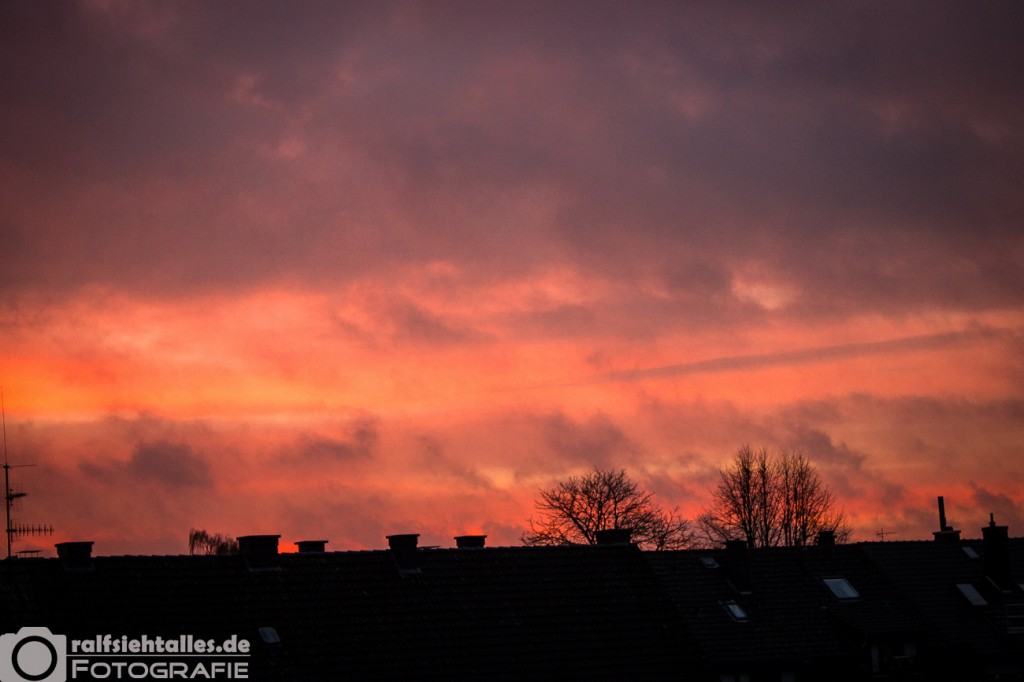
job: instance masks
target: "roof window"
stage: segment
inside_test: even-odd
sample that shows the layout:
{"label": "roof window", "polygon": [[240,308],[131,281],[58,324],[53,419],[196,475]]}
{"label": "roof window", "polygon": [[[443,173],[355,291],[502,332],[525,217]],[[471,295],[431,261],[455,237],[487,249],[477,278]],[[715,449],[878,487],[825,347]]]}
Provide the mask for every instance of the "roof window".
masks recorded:
{"label": "roof window", "polygon": [[955,585],[972,606],[987,606],[988,602],[972,584],[966,583],[959,583]]}
{"label": "roof window", "polygon": [[838,599],[847,600],[860,598],[859,592],[844,578],[826,578],[822,581],[832,592]]}
{"label": "roof window", "polygon": [[749,620],[749,617],[746,611],[740,605],[733,601],[729,601],[722,604],[727,611],[733,618],[735,620],[741,622],[745,622]]}
{"label": "roof window", "polygon": [[700,559],[701,562],[706,568],[711,569],[719,568],[719,565],[716,559],[710,556],[701,556]]}

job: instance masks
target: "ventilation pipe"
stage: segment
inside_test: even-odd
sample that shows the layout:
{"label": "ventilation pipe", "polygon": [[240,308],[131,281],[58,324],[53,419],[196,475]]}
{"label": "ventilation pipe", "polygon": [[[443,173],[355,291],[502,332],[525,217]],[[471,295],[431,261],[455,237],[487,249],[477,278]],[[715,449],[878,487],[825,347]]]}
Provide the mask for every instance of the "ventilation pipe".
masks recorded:
{"label": "ventilation pipe", "polygon": [[948,542],[958,542],[960,539],[960,531],[954,529],[947,524],[945,512],[944,500],[943,496],[938,496],[939,526],[939,531],[933,532],[934,539],[937,541]]}

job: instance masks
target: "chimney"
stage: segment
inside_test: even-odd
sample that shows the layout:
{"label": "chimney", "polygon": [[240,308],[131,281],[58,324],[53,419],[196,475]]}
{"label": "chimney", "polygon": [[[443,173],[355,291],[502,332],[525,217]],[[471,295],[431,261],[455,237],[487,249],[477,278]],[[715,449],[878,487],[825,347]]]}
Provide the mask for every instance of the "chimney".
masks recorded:
{"label": "chimney", "polygon": [[628,528],[615,528],[613,529],[607,529],[596,531],[596,545],[631,545],[631,540],[632,530]]}
{"label": "chimney", "polygon": [[90,541],[72,541],[59,543],[55,545],[58,557],[66,570],[76,571],[93,570],[93,565],[91,559],[91,553],[94,542]]}
{"label": "chimney", "polygon": [[822,546],[835,546],[836,542],[835,530],[822,530],[817,535],[817,545]]}
{"label": "chimney", "polygon": [[246,563],[250,570],[271,570],[280,568],[278,558],[278,542],[281,535],[251,535],[238,537],[239,552],[244,558]]}
{"label": "chimney", "polygon": [[736,589],[742,593],[749,593],[751,589],[747,542],[743,540],[728,540],[726,544],[726,575]]}
{"label": "chimney", "polygon": [[983,535],[984,563],[986,574],[1001,590],[1011,590],[1013,586],[1010,565],[1008,530],[1008,526],[998,526],[994,520],[994,514],[990,514],[990,523],[982,529]]}
{"label": "chimney", "polygon": [[420,570],[417,555],[417,549],[419,534],[396,534],[386,536],[389,543],[389,548],[401,575],[420,574]]}
{"label": "chimney", "polygon": [[944,500],[943,496],[938,496],[939,526],[940,530],[932,533],[936,541],[953,542],[958,542],[960,539],[960,530],[954,530],[951,526],[947,525],[945,513]]}
{"label": "chimney", "polygon": [[327,540],[305,540],[303,541],[297,541],[296,543],[299,553],[325,553],[325,547],[328,542]]}
{"label": "chimney", "polygon": [[461,549],[470,548],[481,548],[485,547],[486,535],[464,535],[460,536],[455,536],[456,546]]}

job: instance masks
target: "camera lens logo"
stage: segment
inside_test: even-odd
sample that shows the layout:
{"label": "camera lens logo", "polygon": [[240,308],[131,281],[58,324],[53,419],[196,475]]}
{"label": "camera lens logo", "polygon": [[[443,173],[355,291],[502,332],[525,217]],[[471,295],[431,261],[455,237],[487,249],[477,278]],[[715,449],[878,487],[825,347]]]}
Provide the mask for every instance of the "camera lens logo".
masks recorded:
{"label": "camera lens logo", "polygon": [[23,627],[15,634],[10,633],[0,636],[0,682],[66,682],[66,636],[53,634],[46,627]]}

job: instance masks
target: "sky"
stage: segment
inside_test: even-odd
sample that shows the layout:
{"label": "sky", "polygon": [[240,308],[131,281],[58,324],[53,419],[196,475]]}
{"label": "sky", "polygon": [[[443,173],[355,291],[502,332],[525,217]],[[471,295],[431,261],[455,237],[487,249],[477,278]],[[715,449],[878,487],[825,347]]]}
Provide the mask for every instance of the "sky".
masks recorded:
{"label": "sky", "polygon": [[1024,6],[1017,2],[796,2],[771,5],[743,2],[189,2],[12,0],[0,4],[0,364],[9,462],[15,489],[29,492],[14,509],[17,523],[53,525],[51,537],[19,539],[14,548],[52,551],[55,541],[93,540],[96,554],[184,553],[191,527],[232,535],[279,534],[284,552],[302,539],[328,539],[333,550],[385,548],[388,533],[419,533],[423,545],[452,546],[454,535],[487,533],[489,545],[517,545],[539,490],[596,466],[626,470],[664,506],[691,518],[707,505],[720,470],[743,445],[804,452],[832,487],[859,540],[928,539],[938,526],[935,497],[943,494],[950,523],[975,538],[991,513],[1016,536],[1024,534],[1024,93]]}

